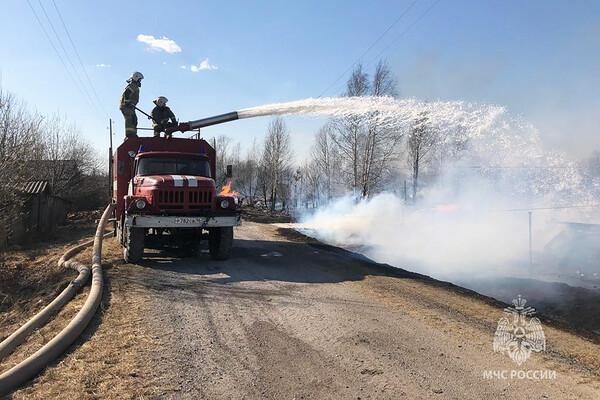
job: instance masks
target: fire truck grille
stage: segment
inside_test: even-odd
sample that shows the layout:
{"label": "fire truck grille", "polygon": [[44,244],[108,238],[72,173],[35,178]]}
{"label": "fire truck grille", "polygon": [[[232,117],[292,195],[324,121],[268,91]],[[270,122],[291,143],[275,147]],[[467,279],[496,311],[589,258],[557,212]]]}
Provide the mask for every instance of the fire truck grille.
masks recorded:
{"label": "fire truck grille", "polygon": [[187,205],[191,208],[198,208],[194,206],[207,206],[211,204],[212,200],[212,191],[203,191],[197,190],[193,191],[173,190],[162,190],[158,192],[158,205],[170,207]]}

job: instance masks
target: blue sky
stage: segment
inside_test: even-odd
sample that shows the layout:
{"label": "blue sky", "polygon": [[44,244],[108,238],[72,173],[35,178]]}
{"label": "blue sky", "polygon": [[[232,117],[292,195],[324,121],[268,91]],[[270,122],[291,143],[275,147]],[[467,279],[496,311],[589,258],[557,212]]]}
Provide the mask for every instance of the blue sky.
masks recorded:
{"label": "blue sky", "polygon": [[[230,1],[226,2],[156,1],[56,1],[99,98],[94,108],[65,71],[25,0],[3,0],[1,20],[5,35],[0,44],[0,68],[3,86],[43,113],[65,113],[102,153],[108,144],[108,117],[115,119],[116,142],[121,141],[123,124],[117,104],[128,74],[138,69],[145,74],[139,106],[149,111],[154,97],[164,94],[181,121],[263,104],[318,96],[370,46],[414,1]],[[436,0],[417,0],[413,7],[362,60],[369,71],[380,57],[387,60],[398,82],[401,96],[429,99],[462,100],[500,104],[539,127],[547,148],[562,150],[575,157],[588,155],[592,149],[600,149],[600,1],[464,1],[440,0],[421,20],[417,20]],[[204,137],[226,134],[245,145],[264,136],[268,118],[240,121],[203,130]],[[321,121],[302,118],[288,118],[298,156],[304,156]],[[77,68],[78,64],[51,0],[40,0]],[[170,38],[170,52],[150,48],[149,44],[137,40],[139,35]],[[52,38],[53,33],[37,0],[29,0]],[[341,94],[346,76],[324,94]],[[203,62],[215,69],[199,69]],[[140,126],[149,125],[142,117]]]}

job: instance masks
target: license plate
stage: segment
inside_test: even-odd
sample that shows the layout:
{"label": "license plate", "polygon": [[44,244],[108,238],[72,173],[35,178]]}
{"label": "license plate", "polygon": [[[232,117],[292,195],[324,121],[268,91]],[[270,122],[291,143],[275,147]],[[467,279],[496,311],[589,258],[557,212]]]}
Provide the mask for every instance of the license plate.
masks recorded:
{"label": "license plate", "polygon": [[193,224],[196,225],[205,223],[205,218],[193,217],[178,217],[174,219],[174,223],[180,225],[189,225]]}

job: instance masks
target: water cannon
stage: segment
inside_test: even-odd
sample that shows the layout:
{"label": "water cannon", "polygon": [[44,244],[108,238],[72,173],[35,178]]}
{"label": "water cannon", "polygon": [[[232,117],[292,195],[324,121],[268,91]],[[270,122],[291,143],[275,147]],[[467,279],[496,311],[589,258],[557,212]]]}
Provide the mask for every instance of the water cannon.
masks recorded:
{"label": "water cannon", "polygon": [[167,135],[171,135],[172,133],[177,131],[184,132],[209,126],[228,122],[236,120],[240,118],[237,111],[232,112],[205,118],[197,120],[180,123],[174,127],[168,128],[165,130]]}

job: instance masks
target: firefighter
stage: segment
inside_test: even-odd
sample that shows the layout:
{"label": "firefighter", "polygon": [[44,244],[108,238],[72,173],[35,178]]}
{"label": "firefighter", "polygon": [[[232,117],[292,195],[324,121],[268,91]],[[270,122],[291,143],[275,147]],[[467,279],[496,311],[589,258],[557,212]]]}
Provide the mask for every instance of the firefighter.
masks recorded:
{"label": "firefighter", "polygon": [[137,71],[132,73],[131,77],[127,81],[128,84],[125,89],[121,97],[120,108],[125,120],[125,134],[126,138],[133,137],[137,137],[137,124],[138,122],[135,110],[139,100],[139,89],[141,86],[141,82],[144,77],[142,73]]}
{"label": "firefighter", "polygon": [[[152,121],[153,119],[154,134],[155,138],[160,136],[160,132],[164,131],[168,128],[173,127],[177,125],[177,121],[175,115],[167,105],[168,100],[165,96],[160,96],[153,101],[155,105],[151,113]],[[168,137],[171,135],[166,133],[164,137]]]}

